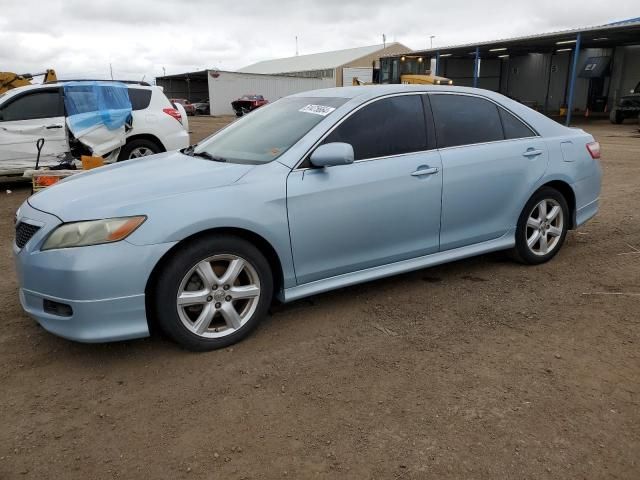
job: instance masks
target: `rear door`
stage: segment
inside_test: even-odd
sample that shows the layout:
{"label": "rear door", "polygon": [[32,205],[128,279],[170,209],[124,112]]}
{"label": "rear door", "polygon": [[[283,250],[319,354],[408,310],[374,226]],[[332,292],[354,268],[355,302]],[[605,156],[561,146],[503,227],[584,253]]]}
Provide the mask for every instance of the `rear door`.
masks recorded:
{"label": "rear door", "polygon": [[43,164],[57,161],[57,156],[69,151],[66,133],[63,99],[59,88],[44,88],[35,90],[30,90],[10,98],[0,106],[0,167],[7,168],[13,166],[17,168],[26,168],[34,165],[37,153],[36,142],[39,138],[44,138],[45,142],[43,147],[41,160]]}
{"label": "rear door", "polygon": [[441,251],[498,238],[516,226],[517,220],[532,186],[546,171],[548,160],[546,143],[533,130],[520,119],[497,104],[481,96],[465,94],[444,93],[430,95],[436,129],[437,141],[443,166],[442,219],[440,242]]}
{"label": "rear door", "polygon": [[[338,125],[322,143],[345,142],[354,146],[355,163],[325,168],[312,168],[308,163],[290,173],[287,183],[287,202],[292,246],[296,275],[299,284],[387,264],[437,252],[440,222],[441,170],[440,156],[431,141],[433,130],[431,120],[425,117],[422,95],[403,95],[378,99],[360,108]],[[428,135],[427,124],[431,130]]]}

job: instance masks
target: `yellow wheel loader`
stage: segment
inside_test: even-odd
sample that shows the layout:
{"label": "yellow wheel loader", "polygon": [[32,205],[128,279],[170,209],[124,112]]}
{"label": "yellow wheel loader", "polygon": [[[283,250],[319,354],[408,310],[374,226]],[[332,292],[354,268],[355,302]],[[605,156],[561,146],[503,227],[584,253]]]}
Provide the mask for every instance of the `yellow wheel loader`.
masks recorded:
{"label": "yellow wheel loader", "polygon": [[[442,85],[452,85],[453,81],[445,77],[428,74],[404,74],[400,76],[400,83],[405,84],[419,84]],[[373,85],[373,83],[368,83],[360,80],[356,77],[353,77],[352,82],[352,86]]]}

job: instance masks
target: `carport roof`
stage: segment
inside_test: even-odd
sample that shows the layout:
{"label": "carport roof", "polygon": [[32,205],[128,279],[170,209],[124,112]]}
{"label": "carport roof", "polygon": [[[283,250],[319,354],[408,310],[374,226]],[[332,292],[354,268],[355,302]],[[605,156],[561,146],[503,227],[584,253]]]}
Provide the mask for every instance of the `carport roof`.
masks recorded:
{"label": "carport roof", "polygon": [[[604,25],[580,28],[513,38],[436,48],[411,52],[410,56],[420,56],[431,57],[437,54],[458,58],[470,58],[470,54],[474,56],[476,47],[480,50],[480,56],[484,58],[508,54],[513,55],[521,55],[531,53],[548,53],[559,50],[572,48],[578,33],[581,33],[581,48],[611,48],[616,46],[635,45],[640,44],[640,17]],[[400,57],[403,55],[388,55],[387,57]]]}

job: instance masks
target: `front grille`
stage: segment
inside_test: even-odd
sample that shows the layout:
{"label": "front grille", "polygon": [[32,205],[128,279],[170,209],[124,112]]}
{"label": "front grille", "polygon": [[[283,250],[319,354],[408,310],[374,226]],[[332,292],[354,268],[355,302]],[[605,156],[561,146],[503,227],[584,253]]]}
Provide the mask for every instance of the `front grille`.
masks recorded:
{"label": "front grille", "polygon": [[16,226],[16,233],[15,240],[16,244],[19,248],[23,248],[26,244],[40,228],[40,227],[29,224],[23,222],[19,222]]}

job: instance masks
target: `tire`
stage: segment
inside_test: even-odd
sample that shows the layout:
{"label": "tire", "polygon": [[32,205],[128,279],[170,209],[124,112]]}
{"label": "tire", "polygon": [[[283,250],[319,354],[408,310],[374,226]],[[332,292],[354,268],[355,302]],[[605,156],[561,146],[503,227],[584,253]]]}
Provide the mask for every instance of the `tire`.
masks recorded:
{"label": "tire", "polygon": [[[226,347],[243,339],[257,326],[267,313],[271,303],[273,292],[273,276],[268,262],[262,253],[251,243],[241,238],[228,235],[211,235],[188,243],[170,257],[162,267],[152,292],[153,309],[156,315],[157,324],[166,335],[188,350],[195,351],[207,351]],[[178,305],[178,297],[183,297],[185,305]],[[228,274],[230,280],[224,281]]]}
{"label": "tire", "polygon": [[624,119],[624,117],[622,113],[617,109],[613,109],[610,113],[610,122],[614,124],[619,124],[623,123]]}
{"label": "tire", "polygon": [[[121,149],[118,157],[118,161],[128,160],[134,158],[138,158],[162,152],[163,150],[157,143],[151,140],[143,139],[135,139],[126,143]],[[143,153],[137,156],[137,152]]]}
{"label": "tire", "polygon": [[[516,244],[512,252],[514,257],[522,263],[532,265],[540,264],[551,260],[559,251],[565,240],[570,220],[567,202],[563,195],[555,189],[548,187],[544,187],[533,194],[525,206],[518,220],[516,231]],[[541,213],[546,210],[545,221],[540,224]],[[555,216],[550,217],[555,210]]]}
{"label": "tire", "polygon": [[242,117],[244,114],[245,113],[241,110],[237,110],[235,111],[236,117]]}

